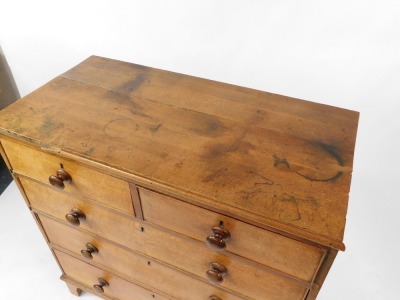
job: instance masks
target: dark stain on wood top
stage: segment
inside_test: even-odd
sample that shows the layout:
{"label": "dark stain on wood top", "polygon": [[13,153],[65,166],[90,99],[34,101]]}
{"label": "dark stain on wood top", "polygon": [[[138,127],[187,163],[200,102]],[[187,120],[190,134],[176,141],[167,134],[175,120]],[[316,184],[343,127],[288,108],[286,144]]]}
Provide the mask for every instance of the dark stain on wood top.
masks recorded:
{"label": "dark stain on wood top", "polygon": [[133,79],[128,81],[117,88],[118,91],[120,91],[128,93],[134,92],[136,90],[147,80],[147,76],[146,72],[145,72],[135,75],[137,76]]}
{"label": "dark stain on wood top", "polygon": [[342,243],[350,184],[358,119],[357,112],[170,72],[93,56],[74,68],[0,112],[0,133],[15,136],[31,143],[72,153],[142,177],[204,197],[222,205],[239,209],[264,218],[266,223],[275,221],[329,240],[337,248],[343,249]]}

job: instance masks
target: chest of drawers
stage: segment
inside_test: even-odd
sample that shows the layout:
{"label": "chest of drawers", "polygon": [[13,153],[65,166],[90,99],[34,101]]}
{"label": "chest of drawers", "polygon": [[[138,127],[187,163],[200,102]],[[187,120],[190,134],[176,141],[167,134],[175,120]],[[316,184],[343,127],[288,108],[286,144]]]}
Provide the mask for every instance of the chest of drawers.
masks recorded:
{"label": "chest of drawers", "polygon": [[0,150],[53,254],[62,271],[61,279],[65,281],[71,292],[77,295],[84,291],[96,294],[105,299],[238,299],[305,300],[315,299],[338,251],[344,249],[343,238],[358,119],[356,112],[128,63],[93,56],[0,112]]}

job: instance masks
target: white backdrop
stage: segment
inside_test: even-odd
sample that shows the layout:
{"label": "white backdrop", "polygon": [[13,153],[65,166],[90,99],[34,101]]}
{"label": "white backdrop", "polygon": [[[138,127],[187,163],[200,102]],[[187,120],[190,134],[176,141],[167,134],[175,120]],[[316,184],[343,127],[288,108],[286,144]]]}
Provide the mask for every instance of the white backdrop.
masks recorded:
{"label": "white backdrop", "polygon": [[[169,70],[360,111],[361,113],[345,238],[346,252],[340,253],[318,299],[400,299],[398,294],[400,259],[399,251],[400,241],[400,200],[397,191],[399,177],[400,87],[400,2],[380,0],[292,1],[215,1],[90,1],[0,0],[0,44],[7,58],[21,95],[25,95],[93,54]],[[19,287],[17,299],[34,299],[35,290],[22,291]],[[8,228],[1,227],[0,232],[1,245],[7,242],[5,232]],[[49,283],[37,282],[37,290],[46,289]],[[0,271],[0,288],[4,284],[5,272]],[[0,261],[6,255],[0,246]],[[22,273],[19,284],[25,280]],[[18,259],[10,256],[7,260]],[[57,290],[61,294],[67,290]]]}

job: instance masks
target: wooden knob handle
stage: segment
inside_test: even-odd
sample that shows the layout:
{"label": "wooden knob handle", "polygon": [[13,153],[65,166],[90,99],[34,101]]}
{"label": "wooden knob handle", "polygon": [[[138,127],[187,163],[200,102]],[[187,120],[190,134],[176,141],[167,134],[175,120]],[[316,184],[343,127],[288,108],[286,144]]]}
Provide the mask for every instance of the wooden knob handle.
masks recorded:
{"label": "wooden knob handle", "polygon": [[214,295],[211,296],[207,299],[212,300],[223,300],[219,297]]}
{"label": "wooden knob handle", "polygon": [[108,282],[104,279],[103,278],[99,278],[99,280],[98,278],[99,284],[97,284],[93,285],[93,289],[94,288],[96,292],[100,293],[104,293],[104,287],[109,286]]}
{"label": "wooden knob handle", "polygon": [[65,216],[67,221],[72,225],[77,226],[79,226],[81,220],[85,220],[86,218],[85,214],[80,210],[75,208],[73,208],[70,213],[69,213]]}
{"label": "wooden knob handle", "polygon": [[64,189],[65,186],[64,183],[71,183],[72,179],[70,175],[64,170],[63,169],[59,169],[56,173],[56,176],[53,175],[49,177],[49,181],[51,185],[55,187],[60,189]]}
{"label": "wooden knob handle", "polygon": [[81,253],[84,258],[89,259],[93,259],[92,253],[98,253],[98,249],[93,245],[89,243],[86,244],[86,249],[81,250]]}
{"label": "wooden knob handle", "polygon": [[226,230],[222,228],[218,227],[213,227],[212,230],[212,235],[208,236],[206,240],[208,247],[214,251],[224,251],[226,247],[226,243],[225,242],[231,237],[230,233]]}
{"label": "wooden knob handle", "polygon": [[206,273],[207,277],[210,282],[214,284],[221,284],[223,281],[223,277],[226,276],[227,272],[227,271],[226,267],[218,263],[214,262],[209,265],[209,269],[210,268]]}

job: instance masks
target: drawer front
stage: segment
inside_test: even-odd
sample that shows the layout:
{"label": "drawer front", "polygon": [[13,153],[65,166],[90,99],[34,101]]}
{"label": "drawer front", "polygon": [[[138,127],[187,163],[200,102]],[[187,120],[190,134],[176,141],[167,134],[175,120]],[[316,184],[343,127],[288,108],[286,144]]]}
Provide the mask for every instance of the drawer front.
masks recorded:
{"label": "drawer front", "polygon": [[41,184],[21,178],[25,190],[33,208],[55,217],[65,222],[65,214],[72,208],[78,208],[85,213],[86,219],[81,222],[79,227],[90,232],[128,247],[133,250],[176,267],[194,275],[206,282],[206,273],[211,262],[217,262],[227,267],[228,273],[220,286],[234,292],[254,299],[289,300],[303,299],[307,289],[293,281],[289,281],[279,276],[272,274],[259,265],[236,257],[229,257],[224,254],[216,253],[209,250],[206,245],[195,240],[182,237],[169,232],[156,229],[152,226],[138,222],[133,218],[123,217],[104,209],[85,202],[64,192],[56,191]]}
{"label": "drawer front", "polygon": [[[143,300],[157,299],[166,300],[167,298],[161,296],[149,290],[134,284],[119,277],[72,257],[60,251],[54,250],[56,256],[65,274],[71,278],[85,286],[92,288],[93,293],[101,296],[103,295],[107,297],[123,300],[132,300],[134,295],[134,299]],[[109,285],[104,287],[104,293],[99,293],[92,287],[96,284],[99,284],[99,278],[105,279]]]}
{"label": "drawer front", "polygon": [[72,183],[65,183],[65,190],[72,193],[79,194],[111,207],[125,212],[129,214],[134,214],[129,185],[126,181],[111,176],[82,165],[60,157],[34,149],[34,148],[6,140],[2,140],[2,145],[14,171],[45,183],[49,184],[49,176],[56,175],[57,170],[61,168],[61,164],[64,170],[72,177]]}
{"label": "drawer front", "polygon": [[51,243],[72,252],[77,255],[81,255],[81,250],[85,250],[87,242],[96,247],[97,252],[92,253],[92,259],[83,257],[82,259],[100,264],[108,268],[112,269],[146,285],[155,287],[161,291],[179,299],[208,299],[213,295],[225,300],[238,300],[242,298],[227,293],[211,285],[163,265],[158,262],[127,250],[105,240],[63,224],[54,220],[40,215],[40,221],[44,228],[45,232]]}
{"label": "drawer front", "polygon": [[[144,189],[139,189],[143,212],[144,219],[149,222],[188,236],[205,243],[208,236],[212,236],[211,228],[215,226],[219,226],[222,221],[224,227],[230,234],[230,238],[223,242],[226,246],[226,251],[230,252],[265,265],[272,268],[283,272],[305,281],[311,282],[313,279],[325,255],[325,250],[274,233],[216,213],[161,194]],[[220,237],[217,241],[221,241]]]}

